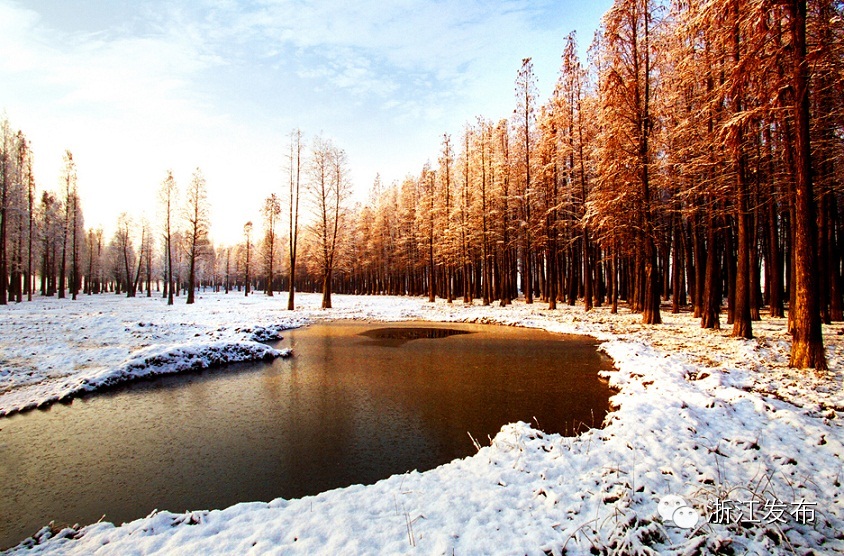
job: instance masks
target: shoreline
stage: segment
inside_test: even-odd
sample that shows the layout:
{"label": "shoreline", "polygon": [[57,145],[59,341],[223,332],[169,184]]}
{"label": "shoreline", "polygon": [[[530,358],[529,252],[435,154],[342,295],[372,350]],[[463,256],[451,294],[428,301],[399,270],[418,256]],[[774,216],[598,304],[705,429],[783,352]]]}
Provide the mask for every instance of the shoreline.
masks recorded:
{"label": "shoreline", "polygon": [[[580,307],[550,310],[521,303],[505,308],[427,303],[419,298],[337,296],[337,309],[321,312],[307,293],[298,298],[305,308],[295,313],[267,309],[282,302],[258,296],[242,301],[206,295],[192,309],[176,310],[178,321],[201,317],[192,327],[174,321],[164,333],[174,337],[181,328],[216,330],[219,337],[250,326],[231,323],[259,317],[250,327],[277,324],[285,317],[300,323],[327,319],[346,320],[469,322],[523,326],[598,338],[600,349],[612,358],[616,369],[601,373],[617,391],[603,429],[592,429],[574,438],[544,434],[523,423],[509,424],[476,455],[428,471],[392,477],[369,486],[353,486],[302,499],[240,504],[225,509],[179,514],[164,512],[117,527],[106,522],[60,533],[29,550],[20,545],[8,553],[92,552],[119,553],[119,546],[145,553],[163,553],[174,549],[215,553],[238,552],[250,538],[257,548],[264,536],[279,537],[265,550],[308,552],[326,547],[361,552],[456,552],[479,551],[512,552],[587,553],[594,546],[681,552],[694,546],[716,551],[727,546],[770,553],[789,553],[789,546],[831,553],[844,549],[844,501],[835,477],[841,474],[842,430],[838,413],[844,409],[841,387],[843,342],[835,332],[844,329],[840,323],[826,329],[831,371],[825,375],[785,369],[782,360],[788,354],[783,319],[765,319],[756,325],[757,340],[728,339],[725,331],[702,331],[690,314],[665,315],[665,325],[646,327],[638,324],[639,314],[610,315],[607,308],[595,308],[589,315]],[[680,495],[701,511],[719,495],[753,487],[783,500],[797,496],[816,502],[817,520],[811,524],[791,522],[756,526],[706,523],[691,531],[662,522],[656,505],[662,495]],[[361,521],[360,507],[370,508],[379,519]],[[232,305],[212,318],[202,313],[217,305]],[[195,533],[207,524],[215,533],[208,536]],[[317,517],[298,515],[309,505]],[[142,312],[151,308],[142,302],[133,304]],[[82,535],[77,541],[59,537]]]}

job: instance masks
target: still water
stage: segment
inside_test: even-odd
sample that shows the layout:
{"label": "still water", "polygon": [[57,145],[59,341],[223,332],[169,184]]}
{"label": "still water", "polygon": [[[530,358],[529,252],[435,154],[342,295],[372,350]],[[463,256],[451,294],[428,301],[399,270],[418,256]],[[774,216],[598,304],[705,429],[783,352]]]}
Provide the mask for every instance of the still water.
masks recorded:
{"label": "still water", "polygon": [[293,347],[294,357],[136,382],[61,404],[0,419],[0,549],[13,546],[52,520],[58,525],[92,523],[101,518],[117,523],[145,516],[154,509],[179,511],[227,507],[237,502],[299,497],[357,483],[367,484],[407,470],[426,470],[476,452],[467,431],[483,445],[506,423],[523,420],[548,432],[570,433],[584,424],[599,426],[607,411],[610,391],[595,373],[609,366],[609,359],[596,352],[594,340],[518,328],[476,325],[326,323],[286,332],[280,347]]}

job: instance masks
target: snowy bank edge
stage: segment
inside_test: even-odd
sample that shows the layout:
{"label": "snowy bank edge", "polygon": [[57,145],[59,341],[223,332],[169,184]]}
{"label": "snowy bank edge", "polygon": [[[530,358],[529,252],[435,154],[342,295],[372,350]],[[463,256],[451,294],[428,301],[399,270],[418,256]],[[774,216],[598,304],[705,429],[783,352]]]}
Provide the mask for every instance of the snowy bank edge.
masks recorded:
{"label": "snowy bank edge", "polygon": [[11,391],[0,397],[0,418],[33,409],[46,407],[54,403],[71,399],[81,394],[93,392],[122,383],[149,377],[195,371],[242,362],[268,360],[292,355],[292,349],[275,349],[261,342],[281,339],[281,331],[297,327],[299,325],[274,325],[240,331],[250,335],[250,340],[231,341],[201,342],[163,346],[153,346],[137,351],[127,360],[118,366],[83,375],[73,375],[55,380]]}

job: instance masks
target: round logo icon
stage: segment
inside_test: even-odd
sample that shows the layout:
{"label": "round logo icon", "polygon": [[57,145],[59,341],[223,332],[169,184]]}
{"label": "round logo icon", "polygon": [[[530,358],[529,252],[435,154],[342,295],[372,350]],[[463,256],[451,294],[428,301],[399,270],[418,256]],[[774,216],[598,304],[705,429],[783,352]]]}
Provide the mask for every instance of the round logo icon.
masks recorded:
{"label": "round logo icon", "polygon": [[672,516],[672,519],[675,525],[683,529],[692,529],[697,523],[700,518],[698,511],[689,506],[681,506],[675,510]]}
{"label": "round logo icon", "polygon": [[670,521],[676,526],[683,529],[691,529],[696,525],[700,518],[699,512],[692,507],[688,505],[682,497],[675,495],[668,495],[660,499],[658,506],[658,512],[664,523]]}
{"label": "round logo icon", "polygon": [[675,511],[679,508],[687,505],[684,499],[679,496],[670,494],[660,499],[658,506],[658,511],[663,521],[670,521]]}

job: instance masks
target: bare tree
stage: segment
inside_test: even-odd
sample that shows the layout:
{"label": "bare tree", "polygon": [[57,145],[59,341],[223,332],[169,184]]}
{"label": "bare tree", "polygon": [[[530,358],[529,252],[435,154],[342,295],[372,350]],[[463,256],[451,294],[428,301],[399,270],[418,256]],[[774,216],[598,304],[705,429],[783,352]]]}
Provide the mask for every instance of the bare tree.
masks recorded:
{"label": "bare tree", "polygon": [[64,165],[61,179],[63,183],[64,203],[64,211],[62,241],[61,256],[58,287],[58,298],[65,298],[66,274],[67,250],[71,223],[71,210],[73,206],[72,198],[75,193],[77,176],[75,163],[72,154],[68,149],[63,157]]}
{"label": "bare tree", "polygon": [[188,281],[187,304],[193,304],[195,300],[196,274],[197,262],[205,253],[208,241],[209,223],[209,210],[207,198],[206,181],[201,171],[198,167],[194,172],[186,193],[185,204],[183,208],[183,216],[185,227],[185,242],[184,247],[188,260],[189,269],[188,274]]}
{"label": "bare tree", "polygon": [[476,152],[479,156],[480,178],[476,185],[477,193],[476,198],[478,205],[475,212],[480,212],[480,230],[481,256],[480,260],[481,274],[481,293],[482,301],[485,306],[490,304],[492,275],[490,262],[489,221],[490,195],[492,179],[492,158],[490,153],[492,140],[493,123],[479,116],[477,120],[478,130]]}
{"label": "bare tree", "polygon": [[144,266],[144,262],[147,257],[147,250],[152,246],[149,240],[148,227],[148,222],[144,219],[141,223],[141,229],[140,246],[137,264],[135,268],[135,277],[130,286],[131,295],[133,298],[140,287],[142,290],[142,286],[140,282],[142,270]]}
{"label": "bare tree", "polygon": [[9,195],[12,185],[14,169],[12,152],[14,141],[8,120],[4,118],[0,126],[1,141],[0,150],[0,277],[2,281],[0,285],[0,305],[6,305],[8,301],[8,290],[6,283],[8,272],[8,255],[7,251],[8,217]]}
{"label": "bare tree", "polygon": [[318,138],[314,141],[310,170],[311,176],[309,189],[316,217],[311,229],[318,246],[318,258],[321,275],[323,297],[322,308],[331,308],[332,279],[336,260],[339,234],[343,220],[344,202],[349,194],[350,186],[348,179],[347,158],[345,151],[336,146],[329,140]]}
{"label": "bare tree", "polygon": [[288,238],[289,244],[289,281],[288,310],[294,310],[295,306],[294,300],[295,296],[295,280],[299,225],[299,208],[302,162],[302,153],[303,147],[301,130],[295,128],[290,135],[289,174],[289,234]]}
{"label": "bare tree", "polygon": [[88,254],[88,262],[86,274],[86,280],[84,292],[89,295],[101,292],[103,279],[102,270],[103,228],[89,229],[86,238]]}
{"label": "bare tree", "polygon": [[416,212],[418,221],[417,226],[422,234],[420,238],[423,242],[422,246],[427,256],[427,270],[428,302],[435,303],[436,282],[435,278],[436,270],[434,254],[436,210],[435,203],[437,195],[436,188],[436,174],[426,163],[419,178],[418,189],[420,194],[419,205]]}
{"label": "bare tree", "polygon": [[153,252],[155,243],[152,228],[148,220],[145,218],[142,222],[143,227],[147,230],[146,236],[146,240],[142,246],[144,255],[143,256],[145,271],[146,293],[146,297],[152,297],[152,291],[153,259]]}
{"label": "bare tree", "polygon": [[273,296],[274,266],[276,242],[276,229],[277,221],[281,212],[281,204],[276,194],[273,193],[265,199],[262,209],[262,214],[264,218],[265,233],[263,245],[264,249],[264,261],[267,274],[265,291],[267,296]]}
{"label": "bare tree", "polygon": [[165,252],[164,257],[165,273],[164,296],[166,296],[168,305],[173,305],[174,301],[173,258],[173,222],[176,200],[178,196],[177,184],[173,176],[172,170],[168,170],[167,175],[161,185],[159,192],[159,198],[163,214],[163,220],[164,244]]}
{"label": "bare tree", "polygon": [[71,205],[70,213],[71,213],[70,223],[71,243],[71,275],[70,287],[72,300],[76,300],[79,291],[81,278],[79,270],[80,248],[80,242],[79,237],[84,228],[84,222],[76,183],[75,168],[74,170],[73,190],[69,197],[67,202]]}
{"label": "bare tree", "polygon": [[465,305],[472,302],[472,293],[470,285],[471,268],[470,263],[470,235],[469,231],[470,223],[470,210],[472,193],[471,188],[471,153],[470,146],[472,135],[472,127],[467,124],[465,128],[463,137],[464,149],[462,157],[462,171],[463,177],[460,191],[459,214],[459,220],[462,274],[463,301]]}
{"label": "bare tree", "polygon": [[20,148],[26,153],[23,157],[26,166],[22,171],[25,177],[27,194],[28,230],[27,238],[28,242],[27,255],[27,281],[26,292],[28,301],[32,301],[34,285],[33,264],[33,250],[35,210],[35,183],[32,166],[32,152],[28,147],[28,143],[24,138]]}
{"label": "bare tree", "polygon": [[227,295],[230,289],[230,274],[231,252],[231,247],[226,245],[225,250],[225,275],[224,290]]}
{"label": "bare tree", "polygon": [[250,284],[251,283],[250,270],[252,242],[251,236],[253,229],[253,223],[249,220],[243,227],[245,246],[245,296],[248,296],[250,292]]}
{"label": "bare tree", "polygon": [[443,137],[439,163],[440,167],[437,173],[441,183],[440,185],[442,208],[440,215],[439,231],[441,235],[440,248],[443,253],[443,257],[445,264],[444,290],[446,299],[449,304],[453,302],[453,264],[454,250],[452,218],[453,204],[452,181],[452,167],[454,156],[450,135],[446,133]]}
{"label": "bare tree", "polygon": [[118,250],[120,258],[123,264],[122,269],[123,275],[118,281],[124,284],[126,291],[127,297],[135,297],[135,292],[134,283],[132,279],[132,275],[135,267],[134,263],[135,253],[134,246],[132,241],[131,230],[132,224],[130,216],[124,212],[118,217],[117,226],[113,242],[114,247]]}
{"label": "bare tree", "polygon": [[61,202],[51,193],[45,190],[42,194],[40,212],[40,223],[42,243],[41,252],[41,293],[45,296],[54,296],[56,291],[56,267],[58,259],[58,245],[61,235],[60,222]]}
{"label": "bare tree", "polygon": [[523,179],[520,185],[519,198],[521,210],[522,256],[522,284],[526,303],[533,303],[532,244],[532,236],[531,232],[532,222],[531,204],[533,192],[533,185],[531,172],[533,160],[534,130],[536,116],[537,90],[536,79],[531,58],[524,58],[517,76],[515,89],[517,102],[517,107],[514,113],[515,121],[519,138],[518,144],[521,151],[521,170]]}

